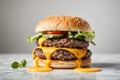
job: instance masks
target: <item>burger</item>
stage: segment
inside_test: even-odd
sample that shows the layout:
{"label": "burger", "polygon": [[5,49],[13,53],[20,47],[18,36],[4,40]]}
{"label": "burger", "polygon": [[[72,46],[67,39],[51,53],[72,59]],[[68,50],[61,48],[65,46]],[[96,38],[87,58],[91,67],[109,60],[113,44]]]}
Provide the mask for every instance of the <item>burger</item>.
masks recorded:
{"label": "burger", "polygon": [[28,68],[28,71],[38,72],[45,71],[50,71],[56,68],[59,69],[74,69],[80,71],[98,71],[98,69],[94,69],[94,70],[90,68],[91,62],[91,57],[92,53],[90,49],[88,49],[90,43],[94,45],[96,44],[93,42],[94,36],[95,38],[95,33],[90,26],[87,21],[79,17],[74,16],[62,15],[56,15],[54,16],[49,16],[41,20],[37,25],[35,29],[35,30],[37,34],[34,36],[29,36],[27,39],[30,44],[36,41],[36,48],[33,49],[32,56],[34,62],[34,66]]}

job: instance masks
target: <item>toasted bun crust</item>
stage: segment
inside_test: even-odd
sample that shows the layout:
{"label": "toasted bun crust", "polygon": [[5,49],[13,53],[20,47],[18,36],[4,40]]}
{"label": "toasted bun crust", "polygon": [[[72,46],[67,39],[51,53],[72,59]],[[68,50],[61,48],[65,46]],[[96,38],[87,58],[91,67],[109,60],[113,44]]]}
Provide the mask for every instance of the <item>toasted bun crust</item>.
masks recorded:
{"label": "toasted bun crust", "polygon": [[[71,68],[76,68],[77,66],[77,65],[74,60],[72,61],[64,61],[56,60],[52,60],[50,66],[52,68],[65,68],[63,69],[68,68],[68,69]],[[88,59],[82,60],[81,68],[82,66],[83,68],[86,67],[90,67],[91,61],[91,59],[89,57]],[[40,67],[41,66],[45,66],[44,61],[46,60],[40,59],[39,62]]]}
{"label": "toasted bun crust", "polygon": [[91,28],[87,21],[83,20],[82,18],[74,16],[61,15],[57,15],[55,16],[50,16],[43,19],[37,24],[35,31],[38,33],[44,31],[52,31],[56,30],[67,31],[79,31],[77,30],[81,31],[90,32],[91,30]]}

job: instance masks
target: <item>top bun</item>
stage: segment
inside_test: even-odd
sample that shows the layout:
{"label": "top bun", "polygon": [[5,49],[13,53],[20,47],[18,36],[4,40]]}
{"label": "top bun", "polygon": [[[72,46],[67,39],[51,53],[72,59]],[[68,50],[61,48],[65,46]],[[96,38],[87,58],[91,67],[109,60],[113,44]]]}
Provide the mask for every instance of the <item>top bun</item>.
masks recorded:
{"label": "top bun", "polygon": [[77,30],[81,31],[90,32],[91,30],[91,28],[87,21],[86,21],[83,19],[79,17],[73,16],[61,15],[57,15],[55,16],[50,16],[45,18],[38,23],[35,30],[38,34],[38,32],[47,31],[53,31],[57,30],[64,31],[79,31]]}

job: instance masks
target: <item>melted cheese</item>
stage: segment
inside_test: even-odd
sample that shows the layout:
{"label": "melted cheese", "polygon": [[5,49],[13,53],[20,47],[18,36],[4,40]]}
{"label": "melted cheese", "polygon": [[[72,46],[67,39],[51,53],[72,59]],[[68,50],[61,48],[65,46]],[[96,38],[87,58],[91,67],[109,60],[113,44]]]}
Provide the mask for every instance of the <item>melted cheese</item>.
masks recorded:
{"label": "melted cheese", "polygon": [[83,72],[98,72],[102,70],[99,68],[76,68],[73,70]]}
{"label": "melted cheese", "polygon": [[[77,65],[77,67],[73,70],[77,71],[90,72],[97,72],[102,70],[98,68],[82,68],[80,67],[82,63],[81,59],[85,54],[87,50],[88,49],[76,49],[66,48],[62,48],[48,47],[42,47],[42,44],[45,39],[46,41],[46,38],[40,38],[38,42],[40,46],[37,48],[41,48],[42,49],[44,54],[45,54],[46,58],[45,63],[44,61],[45,65],[44,67],[39,66],[38,61],[39,63],[40,58],[39,58],[33,55],[33,59],[35,57],[34,62],[34,66],[27,69],[29,70],[27,71],[36,72],[50,71],[53,69],[50,67],[51,59],[52,58],[50,58],[53,52],[58,49],[63,49],[69,51],[77,57],[77,61],[76,59],[75,61]],[[33,51],[34,53],[34,50]]]}

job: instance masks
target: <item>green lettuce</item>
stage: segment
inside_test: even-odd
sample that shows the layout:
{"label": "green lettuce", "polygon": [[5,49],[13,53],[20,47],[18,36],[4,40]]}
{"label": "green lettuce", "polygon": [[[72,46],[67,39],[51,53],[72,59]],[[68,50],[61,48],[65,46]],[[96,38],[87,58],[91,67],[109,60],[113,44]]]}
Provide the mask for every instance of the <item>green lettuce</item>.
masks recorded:
{"label": "green lettuce", "polygon": [[83,40],[89,42],[94,45],[96,45],[93,41],[93,40],[95,37],[95,32],[94,31],[88,32],[83,32],[79,31],[76,33],[72,32],[68,32],[68,38],[71,38]]}
{"label": "green lettuce", "polygon": [[33,36],[28,36],[27,39],[28,44],[31,44],[32,43],[39,38],[42,37],[43,33],[38,33],[40,34],[37,34]]}

